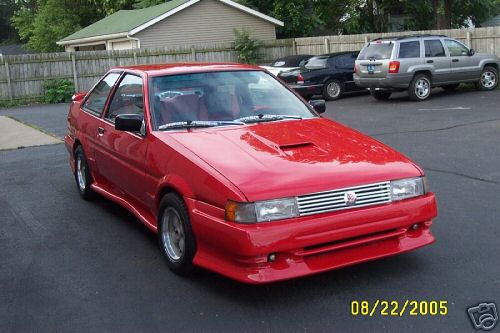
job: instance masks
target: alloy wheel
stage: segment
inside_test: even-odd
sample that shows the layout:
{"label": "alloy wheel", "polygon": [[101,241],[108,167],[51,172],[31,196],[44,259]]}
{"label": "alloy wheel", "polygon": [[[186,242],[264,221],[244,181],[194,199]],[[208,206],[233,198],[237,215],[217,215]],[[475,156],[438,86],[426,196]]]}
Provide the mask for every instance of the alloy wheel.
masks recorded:
{"label": "alloy wheel", "polygon": [[424,78],[421,78],[416,82],[415,87],[415,94],[421,99],[425,99],[430,93],[430,83],[428,79]]}
{"label": "alloy wheel", "polygon": [[486,71],[482,74],[481,79],[481,83],[483,87],[487,88],[491,88],[495,86],[496,82],[496,74],[490,71]]}
{"label": "alloy wheel", "polygon": [[81,191],[85,191],[86,187],[86,166],[80,155],[77,158],[76,165],[76,169],[78,185],[79,186]]}
{"label": "alloy wheel", "polygon": [[162,241],[165,251],[171,260],[175,262],[181,259],[185,251],[185,235],[184,228],[179,215],[177,211],[174,208],[170,207],[165,210],[161,222],[162,237]]}

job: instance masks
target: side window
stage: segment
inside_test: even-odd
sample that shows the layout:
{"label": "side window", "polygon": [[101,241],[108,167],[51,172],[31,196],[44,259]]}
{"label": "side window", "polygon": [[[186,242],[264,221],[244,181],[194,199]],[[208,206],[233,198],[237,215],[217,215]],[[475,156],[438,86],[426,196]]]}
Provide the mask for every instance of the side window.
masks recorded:
{"label": "side window", "polygon": [[356,58],[356,54],[345,54],[343,55],[337,56],[335,59],[335,65],[337,68],[348,69],[353,69]]}
{"label": "side window", "polygon": [[144,115],[143,88],[143,81],[141,77],[133,75],[126,74],[120,83],[113,97],[108,111],[105,118],[113,122],[117,115],[126,114],[131,114]]}
{"label": "side window", "polygon": [[458,42],[453,40],[445,40],[446,47],[447,47],[450,53],[450,56],[465,56],[468,54],[469,50],[465,46]]}
{"label": "side window", "polygon": [[446,56],[444,48],[440,40],[425,40],[425,56],[428,57],[444,57]]}
{"label": "side window", "polygon": [[409,58],[419,58],[420,56],[420,42],[418,41],[413,41],[411,42],[401,42],[400,44],[399,53],[399,57],[400,59]]}
{"label": "side window", "polygon": [[89,112],[99,116],[101,115],[104,109],[109,94],[120,75],[120,73],[110,73],[102,80],[101,80],[90,94],[82,107]]}

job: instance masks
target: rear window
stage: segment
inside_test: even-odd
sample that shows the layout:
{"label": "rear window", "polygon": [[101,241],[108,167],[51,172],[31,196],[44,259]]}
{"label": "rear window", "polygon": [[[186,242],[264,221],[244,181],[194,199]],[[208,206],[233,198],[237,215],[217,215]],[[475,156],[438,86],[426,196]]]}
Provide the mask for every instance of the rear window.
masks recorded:
{"label": "rear window", "polygon": [[314,57],[310,59],[309,59],[305,65],[306,68],[309,69],[327,68],[327,63],[328,57]]}
{"label": "rear window", "polygon": [[375,60],[390,59],[394,45],[392,42],[388,43],[384,43],[374,42],[375,43],[370,43],[366,46],[363,49],[359,55],[358,60],[368,60],[373,59]]}

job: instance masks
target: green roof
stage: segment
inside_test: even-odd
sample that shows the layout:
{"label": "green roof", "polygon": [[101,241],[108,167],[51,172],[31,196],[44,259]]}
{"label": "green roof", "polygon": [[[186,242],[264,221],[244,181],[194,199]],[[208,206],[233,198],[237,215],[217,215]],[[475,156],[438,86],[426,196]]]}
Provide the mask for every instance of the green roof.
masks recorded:
{"label": "green roof", "polygon": [[62,39],[61,42],[112,34],[127,33],[136,28],[167,12],[168,12],[189,1],[190,0],[172,0],[165,3],[147,8],[134,10],[121,10],[97,22],[78,31],[73,34]]}

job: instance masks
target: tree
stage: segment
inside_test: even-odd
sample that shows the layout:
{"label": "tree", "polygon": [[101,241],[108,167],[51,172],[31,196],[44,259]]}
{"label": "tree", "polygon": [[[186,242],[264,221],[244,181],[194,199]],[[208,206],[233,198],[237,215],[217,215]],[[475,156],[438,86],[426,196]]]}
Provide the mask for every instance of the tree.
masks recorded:
{"label": "tree", "polygon": [[133,7],[138,9],[145,8],[161,4],[162,3],[168,2],[170,0],[136,0],[133,6]]}

